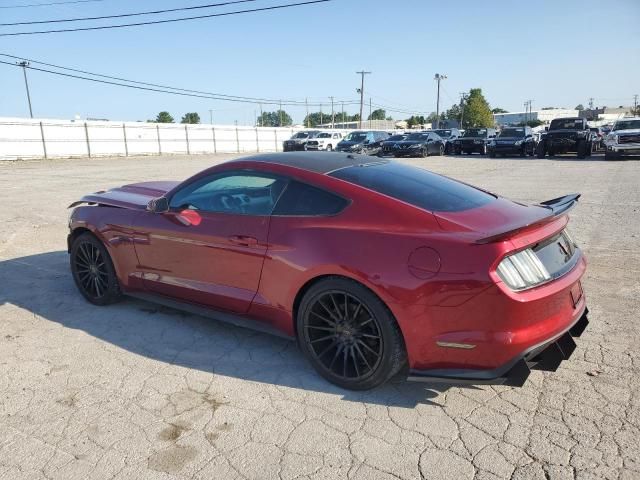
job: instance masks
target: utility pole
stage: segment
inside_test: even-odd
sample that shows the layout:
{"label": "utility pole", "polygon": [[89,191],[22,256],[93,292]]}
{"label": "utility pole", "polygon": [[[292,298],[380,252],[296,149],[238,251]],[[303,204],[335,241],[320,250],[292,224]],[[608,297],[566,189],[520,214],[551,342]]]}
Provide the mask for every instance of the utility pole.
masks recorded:
{"label": "utility pole", "polygon": [[372,100],[370,96],[369,102],[370,112],[369,119],[369,125],[368,123],[369,128],[372,128]]}
{"label": "utility pole", "polygon": [[213,110],[211,109],[208,110],[210,114],[210,123],[212,126],[213,122],[213,114],[212,116]]}
{"label": "utility pole", "polygon": [[592,110],[593,110],[594,106],[593,108],[594,102],[593,104],[594,98],[592,97],[590,97],[589,102],[589,109]]}
{"label": "utility pole", "polygon": [[260,125],[261,127],[265,126],[263,124],[264,121],[263,116],[263,110],[262,103],[259,104],[260,110]]}
{"label": "utility pole", "polygon": [[344,102],[342,102],[342,129],[345,129],[345,115],[344,106]]}
{"label": "utility pole", "polygon": [[308,98],[305,98],[306,114],[307,124],[307,128],[310,128],[309,108],[308,105]]}
{"label": "utility pole", "polygon": [[638,99],[639,95],[637,94],[635,94],[634,97],[634,115],[638,115]]}
{"label": "utility pole", "polygon": [[459,128],[462,129],[464,128],[463,125],[464,111],[466,103],[467,98],[467,94],[465,93],[460,93],[461,101],[460,99],[461,108],[461,112],[460,123]]}
{"label": "utility pole", "polygon": [[372,72],[363,70],[363,71],[356,72],[356,73],[361,75],[361,88],[356,91],[360,93],[360,113],[359,128],[362,128],[363,109],[364,99],[364,76],[367,74],[371,74]]}
{"label": "utility pole", "polygon": [[320,123],[322,126],[323,122],[323,116],[322,107],[322,103],[320,103]]}
{"label": "utility pole", "polygon": [[282,127],[283,121],[282,103],[282,102],[280,99],[279,106],[279,116],[280,120],[279,122],[279,126]]}
{"label": "utility pole", "polygon": [[30,63],[26,61],[21,61],[23,62],[17,62],[17,65],[21,66],[23,68],[23,72],[26,90],[28,102],[29,109],[30,113],[30,117],[33,118],[33,115],[31,102],[29,89],[26,71],[27,70],[25,69],[29,67]]}
{"label": "utility pole", "polygon": [[332,119],[331,124],[331,128],[334,129],[335,129],[335,122],[334,103],[334,97],[332,96],[330,96],[331,104],[331,117]]}
{"label": "utility pole", "polygon": [[436,122],[436,129],[438,129],[440,125],[440,115],[439,111],[440,99],[440,84],[441,80],[446,79],[447,79],[447,76],[442,74],[436,73],[434,78],[437,82],[437,104],[436,117],[437,115]]}

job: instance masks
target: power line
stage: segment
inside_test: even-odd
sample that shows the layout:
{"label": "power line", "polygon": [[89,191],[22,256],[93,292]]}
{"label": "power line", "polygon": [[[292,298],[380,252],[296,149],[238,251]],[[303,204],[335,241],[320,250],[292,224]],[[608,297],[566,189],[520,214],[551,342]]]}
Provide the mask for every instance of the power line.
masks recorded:
{"label": "power line", "polygon": [[[138,81],[115,76],[111,76],[102,74],[95,73],[84,70],[67,67],[62,66],[24,57],[20,57],[8,54],[0,53],[0,56],[11,58],[18,60],[25,60],[37,64],[77,73],[135,84],[147,86],[180,91],[190,93],[194,93],[219,97],[227,97],[230,99],[236,99],[251,100],[257,103],[270,103],[277,104],[280,100],[242,96],[238,96],[188,89],[173,87],[165,85]],[[287,102],[291,104],[297,101],[292,100]],[[304,104],[304,102],[297,103]]]}
{"label": "power line", "polygon": [[38,31],[5,33],[0,33],[0,36],[13,36],[71,32],[81,31],[100,30],[118,28],[179,22],[199,19],[229,16],[240,14],[274,10],[314,4],[325,3],[333,0],[307,0],[309,1],[288,4],[278,5],[266,7],[236,11],[221,13],[178,18],[174,19],[167,19],[126,24],[122,24],[66,29]]}
{"label": "power line", "polygon": [[201,5],[160,10],[122,14],[104,16],[61,19],[7,23],[0,23],[0,26],[12,26],[37,24],[60,23],[67,22],[84,21],[108,19],[147,15],[152,15],[172,12],[194,10],[199,9],[210,8],[235,4],[253,2],[258,0],[235,0],[220,3]]}
{"label": "power line", "polygon": [[[275,105],[300,106],[306,102],[272,100],[266,99],[261,100],[256,98],[246,97],[225,96],[218,94],[182,89],[138,82],[136,82],[142,85],[132,85],[125,83],[77,75],[40,68],[27,65],[25,68],[46,73],[104,84],[160,93],[164,93],[188,97],[203,98],[224,101],[253,104],[263,103]],[[3,64],[15,67],[23,66],[12,63],[0,60],[0,64]],[[358,102],[353,101],[344,103],[355,104]],[[118,77],[109,77],[113,79]],[[122,79],[122,81],[129,81]]]}
{"label": "power line", "polygon": [[73,0],[71,1],[52,2],[46,3],[28,4],[22,5],[18,5],[0,6],[0,9],[13,9],[33,7],[50,6],[62,5],[69,4],[77,4],[84,3],[101,2],[106,0]]}

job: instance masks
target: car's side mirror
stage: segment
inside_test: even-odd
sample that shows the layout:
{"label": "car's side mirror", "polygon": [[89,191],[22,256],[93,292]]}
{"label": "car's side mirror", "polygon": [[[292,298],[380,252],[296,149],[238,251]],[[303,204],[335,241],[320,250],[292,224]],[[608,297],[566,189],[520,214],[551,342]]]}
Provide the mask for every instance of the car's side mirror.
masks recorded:
{"label": "car's side mirror", "polygon": [[155,213],[161,213],[165,212],[169,210],[169,203],[167,197],[161,197],[154,199],[150,200],[147,205],[147,211]]}

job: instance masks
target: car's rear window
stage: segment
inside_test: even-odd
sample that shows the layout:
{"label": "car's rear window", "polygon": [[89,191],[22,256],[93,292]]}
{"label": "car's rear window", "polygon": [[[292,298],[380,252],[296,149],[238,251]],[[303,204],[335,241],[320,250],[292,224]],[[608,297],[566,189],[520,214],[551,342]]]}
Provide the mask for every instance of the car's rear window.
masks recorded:
{"label": "car's rear window", "polygon": [[332,172],[331,176],[341,179],[400,200],[429,211],[447,211],[452,212],[466,210],[482,206],[494,200],[496,197],[479,189],[433,173],[423,169],[396,162],[387,162],[374,164],[348,167]]}

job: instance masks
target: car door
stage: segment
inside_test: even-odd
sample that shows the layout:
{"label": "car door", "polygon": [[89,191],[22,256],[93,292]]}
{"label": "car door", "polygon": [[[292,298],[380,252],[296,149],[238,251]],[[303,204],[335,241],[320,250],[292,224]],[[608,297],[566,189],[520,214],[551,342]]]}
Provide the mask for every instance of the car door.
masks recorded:
{"label": "car door", "polygon": [[270,213],[286,183],[284,179],[256,172],[236,171],[216,174],[197,180],[176,191],[170,198],[168,211],[159,213],[143,211],[136,221],[137,232],[135,246],[146,289],[151,292],[202,305],[238,313],[246,313],[257,291],[266,250]]}
{"label": "car door", "polygon": [[435,135],[431,134],[428,134],[428,137],[426,141],[427,143],[427,149],[429,153],[429,154],[433,154],[437,153],[438,149],[438,145],[437,144]]}

